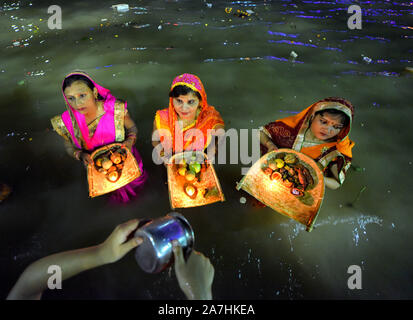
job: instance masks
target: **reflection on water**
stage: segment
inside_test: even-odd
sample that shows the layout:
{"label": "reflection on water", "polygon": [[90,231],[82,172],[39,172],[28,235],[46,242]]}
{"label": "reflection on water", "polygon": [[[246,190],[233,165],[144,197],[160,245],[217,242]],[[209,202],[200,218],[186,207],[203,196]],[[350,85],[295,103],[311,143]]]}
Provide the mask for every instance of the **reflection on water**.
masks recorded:
{"label": "reflection on water", "polygon": [[[410,247],[411,197],[409,192],[412,173],[412,135],[406,132],[411,126],[412,75],[404,70],[412,66],[413,4],[407,1],[358,1],[363,10],[363,30],[347,30],[348,7],[354,1],[211,1],[212,8],[201,1],[136,1],[125,14],[111,10],[113,2],[104,0],[98,3],[55,1],[63,9],[63,30],[47,29],[49,1],[6,1],[0,7],[0,53],[0,81],[2,85],[0,113],[0,179],[13,187],[13,194],[0,208],[3,242],[1,292],[4,298],[19,274],[30,262],[48,254],[99,243],[110,233],[115,225],[131,218],[158,217],[170,211],[164,171],[152,163],[150,138],[155,110],[167,106],[169,84],[175,76],[184,72],[196,73],[204,82],[210,103],[219,109],[229,128],[255,128],[275,119],[295,114],[315,101],[328,96],[344,96],[356,106],[355,122],[350,136],[355,142],[353,166],[362,170],[351,170],[344,185],[337,191],[328,190],[313,231],[307,234],[304,227],[266,208],[259,210],[238,201],[242,195],[234,189],[241,173],[237,165],[221,165],[216,167],[227,202],[204,207],[181,210],[195,229],[196,249],[206,254],[215,266],[214,297],[219,298],[285,299],[336,298],[411,298],[413,294],[410,284],[413,267]],[[129,109],[139,128],[138,147],[150,176],[147,186],[141,197],[127,206],[113,207],[104,198],[88,199],[86,176],[80,165],[65,154],[60,138],[50,130],[49,118],[65,110],[59,87],[64,75],[73,69],[84,69],[117,96],[128,100]],[[140,271],[132,254],[116,264],[82,274],[68,281],[62,293],[47,292],[45,299],[90,298],[183,299],[171,269],[159,275],[149,276]],[[347,267],[353,264],[361,265],[366,282],[361,290],[350,291],[347,287]],[[243,18],[224,11],[229,8],[253,11],[252,16]],[[358,191],[364,186],[369,186],[364,193]]]}

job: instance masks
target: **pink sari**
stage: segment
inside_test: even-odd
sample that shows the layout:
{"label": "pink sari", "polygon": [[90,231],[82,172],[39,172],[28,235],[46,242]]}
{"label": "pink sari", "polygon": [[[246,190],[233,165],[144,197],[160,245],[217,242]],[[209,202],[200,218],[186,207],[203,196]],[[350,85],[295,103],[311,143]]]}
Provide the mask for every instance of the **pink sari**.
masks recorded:
{"label": "pink sari", "polygon": [[[70,138],[76,147],[91,152],[96,148],[116,142],[123,142],[126,137],[118,132],[124,132],[124,128],[119,128],[119,123],[123,124],[123,119],[116,120],[116,113],[115,108],[116,98],[111,94],[109,90],[99,85],[88,75],[82,72],[72,72],[64,78],[74,75],[81,75],[88,78],[94,84],[103,100],[104,115],[100,118],[93,136],[90,137],[88,127],[84,115],[72,108],[69,103],[62,89],[63,94],[68,110],[61,115],[64,125],[70,134]],[[138,191],[140,191],[147,178],[147,173],[143,169],[143,164],[141,156],[135,146],[132,146],[132,153],[136,159],[142,174],[142,175],[127,185],[111,193],[110,200],[117,203],[122,202],[124,203],[130,201],[131,197],[136,197]],[[124,106],[125,113],[128,105],[125,101]],[[76,125],[78,129],[77,134],[75,129]]]}

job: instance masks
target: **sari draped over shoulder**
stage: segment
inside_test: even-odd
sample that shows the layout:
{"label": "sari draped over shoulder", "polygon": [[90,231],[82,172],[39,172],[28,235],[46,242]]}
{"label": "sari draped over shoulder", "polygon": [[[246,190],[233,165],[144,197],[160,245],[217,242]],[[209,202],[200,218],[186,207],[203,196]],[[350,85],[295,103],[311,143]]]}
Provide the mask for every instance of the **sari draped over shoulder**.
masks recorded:
{"label": "sari draped over shoulder", "polygon": [[[355,143],[349,139],[349,135],[354,115],[354,106],[348,101],[341,98],[330,97],[319,101],[311,105],[296,115],[271,122],[263,127],[263,132],[280,148],[289,148],[305,154],[309,156],[315,160],[317,164],[327,177],[334,177],[331,169],[332,165],[337,164],[338,179],[340,184],[344,183],[346,172],[350,168],[352,157],[352,149]],[[317,111],[325,110],[327,109],[334,109],[339,110],[346,114],[350,120],[348,125],[340,131],[336,140],[318,144],[308,145],[305,142],[305,134],[310,127],[312,118]],[[261,144],[261,151],[266,154],[267,148]]]}
{"label": "sari draped over shoulder", "polygon": [[[116,99],[109,90],[99,85],[87,74],[81,71],[76,71],[67,75],[65,79],[74,75],[80,75],[89,79],[93,84],[102,98],[102,102],[101,106],[103,113],[94,127],[88,126],[85,119],[84,115],[74,109],[69,103],[64,93],[62,84],[62,93],[65,100],[67,111],[52,118],[51,123],[55,131],[67,141],[69,141],[78,149],[90,152],[102,146],[117,142],[123,142],[125,139],[125,131],[124,120],[127,109],[127,103]],[[132,151],[142,172],[141,176],[127,185],[111,193],[112,199],[119,202],[126,202],[130,200],[130,196],[136,196],[136,192],[143,184],[147,177],[146,171],[143,170],[143,164],[141,156],[134,145]]]}
{"label": "sari draped over shoulder", "polygon": [[170,90],[171,92],[177,85],[185,85],[201,95],[201,99],[200,103],[201,109],[199,114],[194,123],[183,128],[179,125],[178,116],[175,110],[172,96],[169,100],[169,108],[156,111],[155,120],[155,124],[160,136],[161,143],[165,150],[171,150],[175,153],[186,151],[202,151],[208,146],[211,141],[212,135],[211,131],[220,125],[224,126],[224,122],[219,112],[212,106],[207,103],[207,96],[203,84],[197,76],[189,74],[182,74],[173,80]]}

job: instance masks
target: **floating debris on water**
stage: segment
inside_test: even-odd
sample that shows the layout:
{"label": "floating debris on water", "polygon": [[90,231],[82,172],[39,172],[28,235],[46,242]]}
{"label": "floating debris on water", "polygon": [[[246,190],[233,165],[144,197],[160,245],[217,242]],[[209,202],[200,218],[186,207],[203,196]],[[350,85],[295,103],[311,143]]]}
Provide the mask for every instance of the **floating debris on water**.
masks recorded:
{"label": "floating debris on water", "polygon": [[127,4],[119,4],[115,5],[112,5],[112,7],[110,7],[118,12],[125,13],[123,12],[128,12],[129,10],[129,5]]}
{"label": "floating debris on water", "polygon": [[20,9],[20,1],[17,1],[17,2],[10,4],[11,5],[5,4],[1,7],[2,11],[7,11],[16,10]]}
{"label": "floating debris on water", "polygon": [[290,58],[291,56],[294,61],[298,56],[298,55],[295,51],[291,51],[290,56]]}
{"label": "floating debris on water", "polygon": [[248,61],[257,60],[261,60],[264,58],[260,57],[242,57],[238,58],[234,58],[218,59],[211,59],[213,58],[206,59],[202,62],[218,62],[235,61]]}
{"label": "floating debris on water", "polygon": [[372,59],[366,56],[362,55],[361,56],[363,57],[363,61],[364,61],[368,64],[370,64],[372,61]]}
{"label": "floating debris on water", "polygon": [[27,75],[30,76],[41,76],[45,75],[45,72],[42,70],[38,71],[35,71],[27,72]]}
{"label": "floating debris on water", "polygon": [[133,25],[133,28],[140,29],[141,28],[145,28],[150,26],[150,24],[145,24],[141,25]]}

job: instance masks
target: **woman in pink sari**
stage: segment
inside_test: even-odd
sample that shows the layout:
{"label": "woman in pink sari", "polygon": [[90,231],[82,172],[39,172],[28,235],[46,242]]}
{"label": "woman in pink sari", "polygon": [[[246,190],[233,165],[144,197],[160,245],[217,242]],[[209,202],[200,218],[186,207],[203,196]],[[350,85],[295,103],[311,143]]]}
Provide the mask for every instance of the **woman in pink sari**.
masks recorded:
{"label": "woman in pink sari", "polygon": [[67,153],[74,158],[82,162],[86,165],[93,162],[90,153],[97,148],[111,143],[118,142],[129,148],[136,159],[142,174],[142,175],[127,185],[117,190],[112,192],[111,199],[117,202],[128,202],[131,196],[136,196],[137,192],[146,180],[147,175],[143,168],[142,158],[134,145],[136,141],[137,133],[137,127],[127,111],[127,103],[116,99],[107,88],[106,89],[94,82],[90,76],[83,72],[75,71],[66,76],[62,85],[62,92],[66,103],[67,111],[51,119],[52,126],[57,133],[64,138]]}

